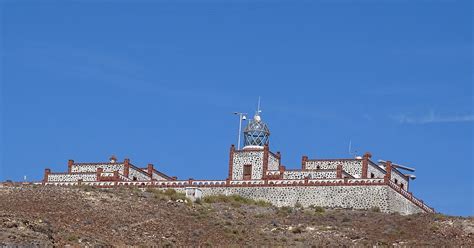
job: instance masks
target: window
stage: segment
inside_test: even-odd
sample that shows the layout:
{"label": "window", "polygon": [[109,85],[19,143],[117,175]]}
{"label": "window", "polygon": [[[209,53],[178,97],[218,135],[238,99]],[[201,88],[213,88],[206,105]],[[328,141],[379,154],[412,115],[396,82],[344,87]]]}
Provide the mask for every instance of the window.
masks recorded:
{"label": "window", "polygon": [[404,185],[405,184],[401,183],[401,188],[404,189]]}
{"label": "window", "polygon": [[137,181],[137,177],[134,176],[132,180],[135,181]]}
{"label": "window", "polygon": [[244,164],[243,173],[244,179],[251,179],[251,170],[252,172],[251,164],[246,164],[245,166]]}
{"label": "window", "polygon": [[394,180],[395,182],[396,185],[398,182],[398,180],[397,179]]}
{"label": "window", "polygon": [[371,173],[370,177],[373,178],[375,177],[374,173]]}
{"label": "window", "polygon": [[316,168],[316,169],[320,169],[320,168],[319,164]]}

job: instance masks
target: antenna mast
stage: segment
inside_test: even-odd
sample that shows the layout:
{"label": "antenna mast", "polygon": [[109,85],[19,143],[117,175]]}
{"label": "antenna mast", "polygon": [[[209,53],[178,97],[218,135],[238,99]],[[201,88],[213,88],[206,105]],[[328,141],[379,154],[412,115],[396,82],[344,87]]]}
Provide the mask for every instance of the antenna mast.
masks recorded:
{"label": "antenna mast", "polygon": [[261,111],[260,108],[260,101],[261,99],[259,95],[258,101],[257,114],[258,116]]}

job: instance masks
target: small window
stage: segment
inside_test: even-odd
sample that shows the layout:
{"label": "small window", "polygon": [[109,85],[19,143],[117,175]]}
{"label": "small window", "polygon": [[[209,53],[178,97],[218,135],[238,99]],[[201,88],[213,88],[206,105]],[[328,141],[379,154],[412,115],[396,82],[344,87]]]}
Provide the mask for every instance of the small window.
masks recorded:
{"label": "small window", "polygon": [[398,180],[396,179],[394,181],[396,185],[398,182]]}
{"label": "small window", "polygon": [[371,173],[370,177],[371,175],[371,178],[373,178],[375,177],[374,173]]}
{"label": "small window", "polygon": [[244,179],[250,179],[251,175],[251,164],[247,164],[245,165],[244,166],[243,173]]}
{"label": "small window", "polygon": [[137,177],[134,176],[132,180],[135,181],[137,181]]}
{"label": "small window", "polygon": [[404,185],[405,184],[401,183],[401,188],[404,189]]}
{"label": "small window", "polygon": [[316,169],[320,169],[320,168],[319,164],[316,168]]}

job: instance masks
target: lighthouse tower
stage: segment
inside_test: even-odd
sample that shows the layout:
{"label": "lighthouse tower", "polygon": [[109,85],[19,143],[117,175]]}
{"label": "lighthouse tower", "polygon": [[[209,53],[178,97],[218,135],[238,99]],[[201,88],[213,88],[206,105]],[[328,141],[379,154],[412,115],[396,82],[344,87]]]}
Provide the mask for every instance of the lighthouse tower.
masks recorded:
{"label": "lighthouse tower", "polygon": [[229,180],[258,180],[265,179],[276,174],[279,174],[280,166],[280,153],[274,154],[269,151],[269,140],[270,132],[268,127],[261,117],[260,102],[255,114],[243,131],[244,135],[244,146],[242,150],[236,150],[234,145],[231,146],[229,165]]}
{"label": "lighthouse tower", "polygon": [[267,124],[263,122],[260,115],[261,111],[258,109],[252,120],[250,120],[248,124],[244,130],[244,149],[263,149],[264,145],[268,145],[269,141],[270,132]]}

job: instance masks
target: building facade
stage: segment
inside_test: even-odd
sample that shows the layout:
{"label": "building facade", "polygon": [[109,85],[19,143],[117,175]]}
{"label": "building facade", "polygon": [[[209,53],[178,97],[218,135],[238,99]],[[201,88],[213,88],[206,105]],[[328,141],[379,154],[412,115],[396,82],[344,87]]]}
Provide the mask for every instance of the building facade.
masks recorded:
{"label": "building facade", "polygon": [[129,159],[119,162],[113,155],[108,162],[100,163],[77,163],[72,160],[68,160],[68,171],[64,173],[54,173],[49,169],[45,169],[43,184],[60,186],[89,185],[100,187],[113,187],[126,186],[172,188],[189,194],[190,189],[198,189],[201,196],[220,194],[229,195],[236,194],[258,200],[265,200],[277,206],[292,206],[296,204],[300,204],[305,207],[313,205],[330,208],[368,209],[377,208],[384,212],[397,212],[403,214],[410,214],[422,212],[433,213],[434,209],[426,205],[423,201],[416,198],[409,190],[410,176],[403,173],[400,168],[389,161],[379,164],[373,162],[371,153],[365,153],[362,157],[338,159],[311,159],[306,156],[302,156],[301,169],[288,169],[282,164],[280,152],[272,153],[269,148],[269,142],[270,132],[268,126],[262,121],[259,110],[244,129],[244,147],[239,150],[234,145],[230,146],[228,169],[228,177],[224,180],[196,180],[192,179],[182,180],[167,175],[155,169],[152,164],[148,164],[146,168],[141,168],[131,163]]}

